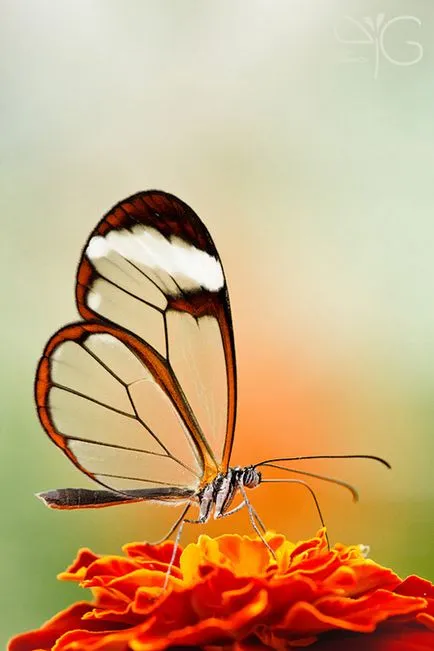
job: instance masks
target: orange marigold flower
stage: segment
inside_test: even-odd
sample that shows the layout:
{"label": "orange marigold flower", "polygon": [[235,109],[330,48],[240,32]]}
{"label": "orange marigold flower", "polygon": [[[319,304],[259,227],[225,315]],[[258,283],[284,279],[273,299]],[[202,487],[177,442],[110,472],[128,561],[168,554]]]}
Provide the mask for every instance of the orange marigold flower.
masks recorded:
{"label": "orange marigold flower", "polygon": [[414,575],[403,581],[392,571],[366,558],[363,547],[338,544],[329,550],[326,542],[325,531],[321,530],[314,539],[295,544],[274,533],[267,533],[267,541],[275,552],[274,560],[260,540],[236,535],[224,535],[214,539],[202,534],[197,543],[178,550],[167,590],[162,589],[174,543],[167,542],[157,546],[137,543],[125,545],[123,556],[99,556],[86,549],[80,551],[76,560],[59,578],[76,582],[92,591],[93,602],[79,602],[53,618],[38,630],[18,635],[9,643],[9,651],[161,651],[167,649],[194,649],[240,651],[281,650],[311,646],[314,651],[418,651],[434,649],[434,585]]}

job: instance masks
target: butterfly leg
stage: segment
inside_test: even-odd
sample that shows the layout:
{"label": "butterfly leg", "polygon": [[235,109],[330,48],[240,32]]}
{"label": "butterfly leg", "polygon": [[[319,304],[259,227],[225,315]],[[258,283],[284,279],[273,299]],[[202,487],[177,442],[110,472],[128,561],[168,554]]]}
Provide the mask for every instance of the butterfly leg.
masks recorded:
{"label": "butterfly leg", "polygon": [[[233,514],[237,512],[247,505],[244,499],[241,503],[234,508],[228,511],[221,513],[220,512],[218,516],[214,516],[219,519],[226,517]],[[258,514],[255,510],[253,510],[253,514],[259,525],[262,529],[264,533],[266,530],[265,526],[262,521]]]}
{"label": "butterfly leg", "polygon": [[[242,509],[244,507],[248,505],[244,499],[241,503],[234,508],[219,514],[217,517],[220,518],[226,517],[235,513]],[[266,529],[266,528],[262,520],[257,512],[252,508],[253,514],[257,522],[261,528],[264,533]]]}
{"label": "butterfly leg", "polygon": [[170,537],[179,526],[181,522],[182,521],[183,521],[191,505],[189,502],[181,514],[175,522],[174,524],[166,534],[165,536],[158,540],[152,543],[154,545],[158,545],[164,542],[170,538]]}
{"label": "butterfly leg", "polygon": [[224,513],[219,513],[217,517],[218,519],[226,517],[235,513],[242,509],[242,508],[246,506],[246,503],[244,499],[240,504],[233,508],[228,511],[222,512]]}
{"label": "butterfly leg", "polygon": [[171,573],[172,567],[173,567],[176,555],[183,529],[186,523],[189,524],[203,524],[203,519],[199,518],[194,520],[195,519],[189,519],[184,517],[187,513],[191,505],[190,503],[183,513],[169,533],[169,536],[175,529],[179,524],[179,528],[174,542],[174,546],[168,568],[166,572],[165,580],[163,586],[163,590],[166,590]]}
{"label": "butterfly leg", "polygon": [[262,520],[256,510],[252,507],[252,511],[257,522],[261,528],[263,533],[267,532],[266,531],[266,528]]}
{"label": "butterfly leg", "polygon": [[239,484],[239,488],[244,500],[244,502],[248,510],[249,518],[253,528],[274,559],[277,559],[274,550],[270,546],[264,537],[257,523],[258,522],[265,533],[265,527],[256,511],[248,499],[245,489],[241,481]]}

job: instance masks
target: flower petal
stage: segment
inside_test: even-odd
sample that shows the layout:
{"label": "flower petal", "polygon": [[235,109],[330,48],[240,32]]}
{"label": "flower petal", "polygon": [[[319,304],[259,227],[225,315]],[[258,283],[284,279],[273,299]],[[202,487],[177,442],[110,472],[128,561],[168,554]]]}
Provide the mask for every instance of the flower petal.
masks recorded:
{"label": "flower petal", "polygon": [[86,602],[78,602],[63,611],[44,624],[37,630],[24,633],[17,636],[9,642],[8,651],[31,651],[40,650],[49,651],[54,645],[56,641],[65,631],[75,629],[82,626],[82,619],[84,615],[92,609],[92,605]]}
{"label": "flower petal", "polygon": [[11,641],[9,651],[161,651],[178,648],[193,648],[208,651],[276,651],[313,646],[314,650],[353,651],[416,651],[434,649],[434,585],[414,575],[403,581],[392,571],[366,558],[361,546],[336,545],[329,550],[324,529],[315,538],[295,544],[272,532],[266,534],[267,541],[275,552],[275,559],[260,539],[228,534],[215,539],[202,535],[197,542],[177,551],[166,590],[163,590],[174,548],[170,541],[156,546],[136,543],[124,546],[124,556],[99,556],[86,549],[81,551],[72,565],[59,578],[75,582],[92,591],[93,603],[80,603],[68,609],[35,631],[18,636]]}

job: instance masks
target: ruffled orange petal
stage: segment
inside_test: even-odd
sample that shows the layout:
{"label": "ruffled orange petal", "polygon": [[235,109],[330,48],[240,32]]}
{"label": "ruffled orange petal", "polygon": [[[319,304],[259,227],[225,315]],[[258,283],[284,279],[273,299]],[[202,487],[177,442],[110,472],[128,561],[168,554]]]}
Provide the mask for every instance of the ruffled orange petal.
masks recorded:
{"label": "ruffled orange petal", "polygon": [[209,651],[279,651],[314,646],[315,650],[352,651],[418,651],[434,647],[434,585],[414,575],[403,581],[392,571],[366,558],[362,547],[338,545],[328,549],[325,532],[321,530],[315,538],[295,544],[272,532],[267,533],[267,541],[276,554],[274,559],[260,540],[229,534],[215,539],[206,536],[176,553],[167,591],[163,587],[173,551],[173,542],[155,546],[136,543],[124,546],[124,556],[97,556],[87,549],[80,551],[74,563],[59,577],[64,580],[75,581],[92,592],[94,602],[77,604],[54,618],[37,631],[17,636],[10,644],[9,651],[162,651],[166,649],[187,648]]}

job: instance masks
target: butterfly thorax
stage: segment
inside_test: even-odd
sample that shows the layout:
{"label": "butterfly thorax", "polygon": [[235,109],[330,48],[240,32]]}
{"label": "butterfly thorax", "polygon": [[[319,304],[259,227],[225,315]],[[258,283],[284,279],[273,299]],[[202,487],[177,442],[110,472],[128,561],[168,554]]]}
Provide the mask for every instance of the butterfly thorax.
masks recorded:
{"label": "butterfly thorax", "polygon": [[230,468],[224,473],[220,473],[210,482],[203,487],[197,495],[199,506],[199,522],[206,522],[209,518],[213,509],[215,519],[222,517],[227,513],[232,502],[240,487],[253,488],[257,487],[261,481],[261,473],[252,466],[247,466],[243,468],[239,467]]}

